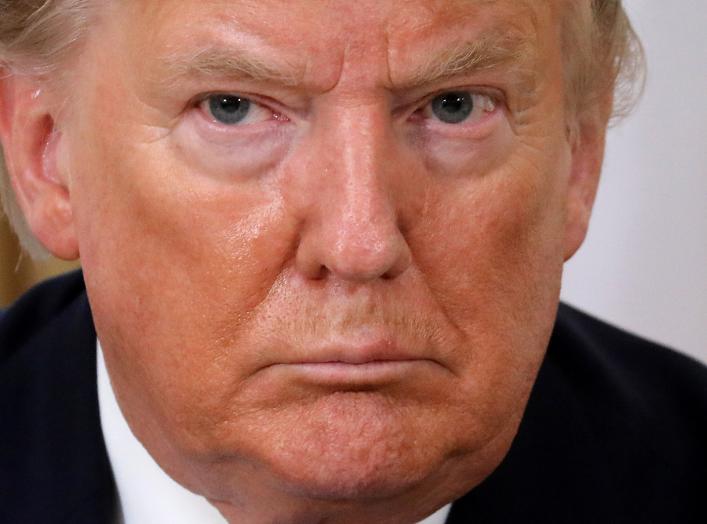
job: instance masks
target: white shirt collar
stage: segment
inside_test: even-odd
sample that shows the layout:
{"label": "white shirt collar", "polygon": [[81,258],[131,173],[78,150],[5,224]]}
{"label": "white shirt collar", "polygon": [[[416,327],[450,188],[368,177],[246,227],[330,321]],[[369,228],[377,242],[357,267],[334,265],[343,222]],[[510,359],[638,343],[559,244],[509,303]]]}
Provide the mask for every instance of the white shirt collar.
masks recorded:
{"label": "white shirt collar", "polygon": [[[97,374],[100,417],[106,448],[117,486],[121,514],[117,519],[116,524],[162,523],[179,524],[226,524],[226,520],[206,499],[187,490],[166,474],[156,463],[133,434],[121,412],[112,388],[99,341],[97,347]],[[451,507],[450,503],[418,524],[444,524]]]}

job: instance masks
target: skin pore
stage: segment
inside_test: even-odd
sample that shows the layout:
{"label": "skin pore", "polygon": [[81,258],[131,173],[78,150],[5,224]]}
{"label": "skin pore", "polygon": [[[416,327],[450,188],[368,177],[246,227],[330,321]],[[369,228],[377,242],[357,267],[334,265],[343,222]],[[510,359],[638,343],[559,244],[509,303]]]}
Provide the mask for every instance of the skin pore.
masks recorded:
{"label": "skin pore", "polygon": [[[424,0],[287,2],[283,0],[166,0],[159,2],[114,2],[101,12],[72,71],[68,105],[46,102],[54,123],[32,191],[16,180],[20,202],[36,235],[56,254],[69,258],[80,255],[95,322],[117,398],[132,430],[163,469],[184,486],[207,497],[232,522],[414,522],[470,490],[496,469],[512,442],[548,341],[556,313],[563,262],[575,252],[584,238],[602,157],[604,124],[586,127],[578,142],[569,143],[560,47],[562,2]],[[464,94],[474,108],[457,124],[440,120],[435,104],[443,94]],[[223,97],[248,109],[236,124],[223,124],[214,113]],[[18,107],[31,100],[18,95]]]}

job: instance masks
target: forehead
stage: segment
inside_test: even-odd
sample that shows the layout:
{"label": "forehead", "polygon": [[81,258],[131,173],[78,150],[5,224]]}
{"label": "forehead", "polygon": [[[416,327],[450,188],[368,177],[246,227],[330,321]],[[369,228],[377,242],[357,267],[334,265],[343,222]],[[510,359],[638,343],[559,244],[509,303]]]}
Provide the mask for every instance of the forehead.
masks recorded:
{"label": "forehead", "polygon": [[112,3],[110,20],[136,47],[135,52],[167,55],[209,47],[258,48],[265,61],[285,64],[299,77],[316,76],[319,83],[333,85],[347,62],[374,63],[386,62],[390,79],[394,80],[410,62],[421,62],[441,48],[455,46],[491,35],[516,38],[539,50],[555,36],[559,0],[534,1],[520,0],[341,0],[312,0],[293,2],[289,0],[162,0],[158,3],[141,0],[127,3]]}
{"label": "forehead", "polygon": [[289,34],[299,27],[322,23],[320,33],[329,34],[337,28],[355,26],[362,22],[374,26],[387,25],[394,22],[433,19],[452,24],[456,19],[480,14],[486,11],[513,14],[535,9],[540,10],[554,6],[559,0],[538,0],[534,2],[527,0],[356,0],[303,0],[295,2],[288,0],[164,0],[156,2],[135,0],[131,2],[112,4],[130,9],[132,15],[139,15],[140,19],[156,21],[161,18],[166,21],[178,13],[187,14],[195,22],[194,16],[205,15],[226,21],[237,21],[248,27],[287,28]]}

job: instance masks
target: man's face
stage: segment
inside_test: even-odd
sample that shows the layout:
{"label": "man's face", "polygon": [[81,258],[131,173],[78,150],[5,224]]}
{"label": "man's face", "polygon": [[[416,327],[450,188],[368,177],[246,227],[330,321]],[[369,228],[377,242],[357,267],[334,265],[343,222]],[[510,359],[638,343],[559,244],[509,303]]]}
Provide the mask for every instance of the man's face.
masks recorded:
{"label": "man's face", "polygon": [[72,102],[62,128],[77,237],[95,321],[118,400],[135,434],[174,478],[217,503],[226,514],[245,515],[260,503],[264,515],[277,497],[286,498],[290,516],[346,509],[350,516],[394,509],[413,520],[476,485],[500,463],[515,433],[554,322],[563,260],[575,250],[583,227],[572,211],[574,159],[566,133],[558,2],[414,0],[402,1],[166,0],[158,2],[114,2],[102,12],[72,77]]}

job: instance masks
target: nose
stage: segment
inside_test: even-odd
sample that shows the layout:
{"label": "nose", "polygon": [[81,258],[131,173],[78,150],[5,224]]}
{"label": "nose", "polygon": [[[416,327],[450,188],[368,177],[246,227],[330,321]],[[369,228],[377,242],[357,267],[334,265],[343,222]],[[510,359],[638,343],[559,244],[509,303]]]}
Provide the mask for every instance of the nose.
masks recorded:
{"label": "nose", "polygon": [[296,255],[296,267],[301,274],[310,279],[334,278],[351,282],[365,282],[377,279],[393,279],[404,273],[411,263],[411,253],[403,231],[404,225],[401,214],[402,194],[395,189],[403,168],[399,161],[390,123],[381,116],[387,113],[379,108],[369,110],[359,107],[351,111],[340,111],[336,116],[336,124],[318,133],[308,149],[307,174],[302,177],[309,182],[299,190],[306,192],[301,202],[304,210],[300,240]]}

